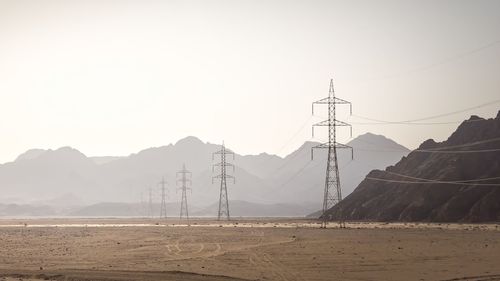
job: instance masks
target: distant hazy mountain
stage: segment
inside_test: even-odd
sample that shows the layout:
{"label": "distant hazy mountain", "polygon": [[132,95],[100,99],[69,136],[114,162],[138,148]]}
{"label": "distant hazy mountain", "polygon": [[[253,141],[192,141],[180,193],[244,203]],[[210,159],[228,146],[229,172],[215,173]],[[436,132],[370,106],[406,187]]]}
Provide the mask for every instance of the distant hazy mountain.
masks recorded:
{"label": "distant hazy mountain", "polygon": [[[126,157],[88,157],[73,148],[65,147],[55,150],[31,150],[19,156],[16,161],[0,165],[0,202],[11,203],[7,198],[16,198],[18,204],[37,204],[61,205],[61,196],[68,193],[67,201],[79,206],[105,202],[135,203],[148,200],[151,187],[153,201],[159,202],[159,181],[164,177],[168,183],[168,202],[180,202],[180,194],[176,186],[175,174],[185,164],[192,173],[192,191],[188,195],[189,204],[201,207],[208,206],[219,200],[219,182],[212,183],[212,164],[220,160],[212,160],[212,153],[220,149],[219,145],[205,143],[194,137],[187,137],[174,144],[146,149]],[[234,173],[237,183],[228,185],[229,198],[235,202],[242,201],[259,204],[290,204],[298,206],[321,206],[325,172],[325,150],[315,152],[315,160],[311,162],[310,153],[311,147],[318,144],[313,142],[307,142],[298,149],[284,158],[264,153],[257,155],[235,155],[235,159],[228,159],[236,165]],[[349,143],[355,150],[355,160],[351,161],[350,151],[339,151],[339,163],[344,194],[348,195],[372,168],[383,168],[396,162],[408,153],[407,149],[384,137],[371,134],[366,134],[358,137]],[[276,205],[276,210],[269,210],[269,214],[285,208]],[[309,209],[305,208],[303,215],[307,214]]]}
{"label": "distant hazy mountain", "polygon": [[24,198],[25,202],[30,202],[34,200],[46,200],[58,197],[62,194],[71,193],[83,198],[87,198],[87,192],[90,196],[101,187],[96,179],[97,171],[95,163],[77,150],[68,147],[64,147],[56,150],[38,151],[34,154],[33,150],[26,153],[13,162],[7,163],[0,166],[0,184],[2,197],[13,197]]}
{"label": "distant hazy mountain", "polygon": [[28,160],[34,159],[38,157],[44,153],[48,151],[47,150],[39,149],[31,149],[20,155],[19,155],[15,161],[19,161]]}
{"label": "distant hazy mountain", "polygon": [[98,165],[106,164],[107,163],[120,159],[124,158],[125,157],[115,156],[98,156],[94,157],[90,157],[91,160]]}
{"label": "distant hazy mountain", "polygon": [[57,214],[57,213],[52,207],[48,206],[38,206],[19,204],[0,204],[0,216],[53,216]]}
{"label": "distant hazy mountain", "polygon": [[65,193],[49,199],[43,200],[33,200],[28,203],[31,205],[39,206],[42,205],[51,206],[60,209],[68,208],[78,206],[83,206],[87,203],[82,201],[80,197],[75,195],[71,193]]}
{"label": "distant hazy mountain", "polygon": [[[230,213],[232,217],[238,217],[242,216],[247,217],[297,217],[304,216],[304,214],[315,210],[316,206],[302,204],[262,204],[236,200],[230,200]],[[71,216],[89,217],[98,216],[139,216],[146,217],[151,214],[147,203],[118,203],[107,202],[103,203],[99,203],[72,210],[65,214]],[[207,207],[201,208],[191,205],[189,209],[189,215],[193,217],[216,217],[218,212],[218,203],[214,203]],[[167,204],[167,216],[170,218],[178,218],[180,206],[178,202]],[[160,212],[160,204],[156,203],[152,205],[152,213],[154,217],[158,217]],[[0,205],[0,212],[2,210]]]}
{"label": "distant hazy mountain", "polygon": [[144,216],[144,217],[148,215],[145,205],[138,203],[111,203],[108,202],[104,203],[98,203],[87,206],[71,211],[66,215],[73,216],[87,217],[102,216]]}
{"label": "distant hazy mountain", "polygon": [[[470,222],[491,221],[500,221],[500,150],[500,111],[496,118],[487,120],[474,116],[462,123],[457,129],[445,142],[437,143],[431,139],[422,143],[418,150],[412,152],[395,165],[389,167],[384,171],[373,169],[351,195],[327,212],[327,216],[331,218],[338,218],[342,212],[348,220],[410,221]],[[431,184],[420,184],[407,183],[413,181],[421,182],[438,181]],[[498,184],[495,186],[488,186],[483,184]]]}

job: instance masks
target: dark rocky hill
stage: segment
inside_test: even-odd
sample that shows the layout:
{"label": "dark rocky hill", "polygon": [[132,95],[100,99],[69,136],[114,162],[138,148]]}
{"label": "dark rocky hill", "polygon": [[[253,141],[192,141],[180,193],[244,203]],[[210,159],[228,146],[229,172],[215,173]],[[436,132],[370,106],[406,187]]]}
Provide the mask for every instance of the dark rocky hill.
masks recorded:
{"label": "dark rocky hill", "polygon": [[368,175],[350,195],[326,213],[329,219],[337,219],[342,212],[347,220],[400,221],[464,222],[485,222],[500,221],[500,111],[496,118],[487,120],[474,116],[463,122],[445,142],[437,143],[431,139],[424,142],[417,150],[413,151],[394,166],[388,167],[385,171],[373,170]]}

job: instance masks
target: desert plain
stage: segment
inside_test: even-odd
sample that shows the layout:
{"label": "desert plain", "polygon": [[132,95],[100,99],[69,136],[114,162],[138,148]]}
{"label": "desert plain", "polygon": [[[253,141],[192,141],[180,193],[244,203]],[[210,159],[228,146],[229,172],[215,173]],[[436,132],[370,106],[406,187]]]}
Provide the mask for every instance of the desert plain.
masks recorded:
{"label": "desert plain", "polygon": [[318,280],[500,280],[500,224],[438,224],[416,223],[348,223],[346,229],[339,229],[335,223],[330,224],[327,229],[320,229],[317,221],[298,219],[238,219],[228,222],[219,222],[207,219],[191,220],[189,227],[185,221],[149,219],[4,219],[0,220],[0,280],[8,281],[19,280],[72,280],[76,281],[93,280],[270,280],[287,281]]}

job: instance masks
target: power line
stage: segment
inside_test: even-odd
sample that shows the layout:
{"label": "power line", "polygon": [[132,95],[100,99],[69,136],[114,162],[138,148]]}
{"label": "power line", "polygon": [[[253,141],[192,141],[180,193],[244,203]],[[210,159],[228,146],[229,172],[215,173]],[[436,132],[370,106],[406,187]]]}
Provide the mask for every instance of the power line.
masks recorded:
{"label": "power line", "polygon": [[356,150],[366,151],[383,152],[397,152],[406,153],[410,153],[411,151],[404,150],[390,149],[376,149],[364,148],[360,148],[356,147]]}
{"label": "power line", "polygon": [[481,178],[479,179],[460,180],[454,181],[448,181],[429,179],[423,178],[405,175],[389,171],[383,171],[383,172],[394,175],[402,177],[407,178],[429,182],[435,182],[440,183],[444,182],[449,183],[471,183],[481,181],[497,180],[500,179],[500,177]]}
{"label": "power line", "polygon": [[[438,115],[430,116],[412,120],[400,121],[388,121],[376,119],[371,118],[357,115],[351,115],[353,116],[375,122],[371,123],[355,122],[351,122],[352,124],[371,125],[392,125],[396,124],[407,125],[425,125],[448,124],[452,124],[466,122],[481,122],[489,120],[487,119],[480,119],[460,121],[446,122],[437,122],[415,123],[409,123],[414,121],[423,120],[427,120],[442,117],[467,111],[498,103],[500,102],[500,98],[499,100],[495,100],[472,107],[442,114]],[[279,171],[290,164],[293,159],[297,157],[303,153],[303,151],[296,153],[289,159],[275,170],[275,173]],[[298,131],[283,145],[280,151],[289,144],[289,142],[297,136],[303,129],[307,123],[312,118],[308,118],[300,127]],[[358,148],[356,149],[367,151],[394,152],[405,152],[404,150],[388,149],[376,149]],[[451,151],[442,153],[471,153],[494,152],[499,150],[495,149],[493,150],[479,150],[464,152],[455,152]],[[412,151],[419,152],[434,152],[434,150],[417,150]],[[451,148],[451,146],[442,149]],[[312,138],[308,140],[309,142]]]}
{"label": "power line", "polygon": [[[451,121],[449,122],[434,122],[418,123],[414,123],[394,122],[350,122],[351,124],[360,125],[417,125],[421,126],[432,125],[446,125],[462,123],[467,121]],[[363,117],[357,116],[355,116],[361,118]],[[368,118],[364,118],[362,119],[366,119]],[[483,121],[485,120],[481,120],[479,121]]]}
{"label": "power line", "polygon": [[495,46],[500,43],[500,40],[496,40],[491,42],[471,50],[465,51],[448,57],[427,65],[422,66],[418,67],[399,73],[400,74],[389,75],[379,78],[382,79],[387,79],[399,77],[405,75],[416,73],[428,70],[438,66],[446,64],[463,58],[474,54],[484,50]]}
{"label": "power line", "polygon": [[[500,141],[500,138],[492,138],[494,139],[489,139],[475,142],[467,143],[459,145],[446,146],[442,146],[437,148],[429,149],[417,149],[409,151],[409,153],[414,152],[441,153],[458,153],[456,154],[465,153],[476,153],[491,152],[500,151],[500,148],[485,149],[475,150],[444,150],[449,149],[467,147],[494,142]],[[355,148],[358,150],[368,151],[387,152],[408,152],[404,150],[390,149],[381,149],[359,148]],[[372,143],[359,139],[356,140],[372,145],[377,145]]]}
{"label": "power line", "polygon": [[283,158],[281,159],[286,160],[284,159],[288,160],[286,161],[272,172],[275,173],[276,173],[280,171],[285,167],[289,165],[293,161],[290,161],[296,158],[300,155],[304,154],[304,152],[308,152],[304,149],[304,150],[296,151],[289,159]]}
{"label": "power line", "polygon": [[[279,187],[282,187],[286,185],[290,182],[297,176],[300,174],[310,165],[311,161],[308,161],[305,165],[301,167],[298,171],[291,175],[286,182],[280,185]],[[323,163],[320,163],[312,167],[314,168],[318,166]]]}
{"label": "power line", "polygon": [[314,116],[309,116],[303,123],[299,128],[292,136],[291,138],[286,141],[282,147],[278,150],[277,154],[280,154],[285,147],[290,144],[291,141],[297,137],[297,136],[306,126],[313,117]]}
{"label": "power line", "polygon": [[489,143],[493,142],[500,141],[500,138],[491,138],[493,139],[489,139],[473,142],[458,145],[439,147],[432,150],[440,150],[452,148],[459,148],[473,146],[481,144]]}
{"label": "power line", "polygon": [[[476,119],[474,120],[463,120],[459,121],[439,122],[427,122],[409,123],[393,122],[389,123],[385,122],[350,122],[351,124],[362,125],[420,125],[448,125],[453,124],[468,123],[481,122],[488,121],[488,119]],[[363,117],[355,116],[361,118]]]}
{"label": "power line", "polygon": [[453,154],[460,154],[477,153],[481,153],[496,152],[500,151],[500,148],[487,149],[477,150],[448,150],[444,151],[440,150],[432,150],[418,149],[410,151],[401,150],[393,149],[380,149],[360,148],[356,148],[356,150],[366,151],[383,152],[405,152],[410,153],[415,152],[428,153],[432,153]]}
{"label": "power line", "polygon": [[[398,183],[431,183],[438,184],[436,183],[445,184],[454,184],[458,185],[463,184],[461,185],[477,182],[492,180],[496,180],[500,179],[500,177],[495,177],[475,179],[464,180],[452,181],[439,180],[435,179],[430,179],[406,175],[390,171],[385,170],[381,170],[376,167],[372,164],[365,161],[360,161],[354,160],[358,163],[360,163],[372,169],[377,170],[384,173],[402,177],[417,180],[420,182],[412,181],[405,181],[385,179],[374,177],[366,177],[366,179],[380,181],[386,181]],[[495,186],[500,185],[500,184],[492,184]],[[486,184],[476,184],[479,185],[484,185]],[[491,184],[486,185],[490,187]]]}
{"label": "power line", "polygon": [[393,180],[385,179],[374,177],[366,177],[365,179],[377,181],[388,182],[394,183],[415,184],[443,184],[458,185],[462,186],[466,185],[471,186],[491,186],[500,187],[500,183],[494,184],[474,183],[461,183],[457,182],[437,181],[413,181]]}
{"label": "power line", "polygon": [[[408,152],[409,154],[410,150],[408,148],[401,146],[402,147],[405,149],[372,149],[360,148],[356,148],[356,150],[374,151],[387,152]],[[360,138],[358,138],[354,140],[357,141],[365,143],[369,145],[376,146],[378,146],[379,145],[371,142],[369,142]]]}
{"label": "power line", "polygon": [[425,150],[419,149],[413,151],[415,152],[433,153],[450,154],[460,154],[477,153],[481,153],[496,152],[500,151],[500,148],[495,148],[493,149],[472,150],[457,150],[453,151],[445,150],[447,151],[435,150]]}
{"label": "power line", "polygon": [[[372,124],[396,124],[417,125],[424,124],[428,125],[432,125],[434,123],[415,123],[415,122],[428,120],[435,119],[452,115],[469,111],[471,110],[480,108],[495,104],[500,103],[500,99],[496,99],[498,100],[494,100],[482,104],[467,108],[446,113],[429,116],[421,118],[407,120],[399,121],[392,121],[382,120],[374,118],[357,115],[352,115],[358,118],[365,119],[365,120],[377,122]],[[480,121],[485,121],[484,119]],[[440,122],[443,123],[445,122]]]}
{"label": "power line", "polygon": [[500,148],[490,148],[486,149],[470,150],[445,150],[447,149],[460,148],[467,147],[494,142],[499,142],[500,138],[492,138],[494,139],[490,139],[479,141],[457,145],[441,147],[436,148],[432,149],[418,149],[414,150],[414,152],[437,153],[463,154],[470,153],[483,153],[500,151]]}
{"label": "power line", "polygon": [[[285,182],[278,187],[282,187],[286,185],[291,182],[294,178],[301,174],[301,173],[313,162],[309,161],[304,165],[296,172],[289,177],[286,182]],[[355,160],[351,160],[344,165],[340,167],[339,166],[339,171],[341,171],[350,165]],[[311,167],[311,171],[312,170],[325,163],[322,162],[320,162],[315,165]]]}

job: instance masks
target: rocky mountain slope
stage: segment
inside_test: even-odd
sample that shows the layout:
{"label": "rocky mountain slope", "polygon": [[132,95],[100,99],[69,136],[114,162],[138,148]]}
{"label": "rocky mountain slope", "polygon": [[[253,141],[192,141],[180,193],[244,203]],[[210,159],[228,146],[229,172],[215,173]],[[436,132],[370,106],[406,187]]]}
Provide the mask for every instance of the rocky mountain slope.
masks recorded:
{"label": "rocky mountain slope", "polygon": [[431,139],[426,141],[416,150],[405,157],[394,166],[388,167],[385,171],[373,170],[350,195],[327,212],[328,219],[337,219],[341,213],[349,220],[406,221],[461,222],[479,222],[500,221],[500,111],[496,118],[486,120],[475,116],[463,122],[445,142],[437,143]]}

